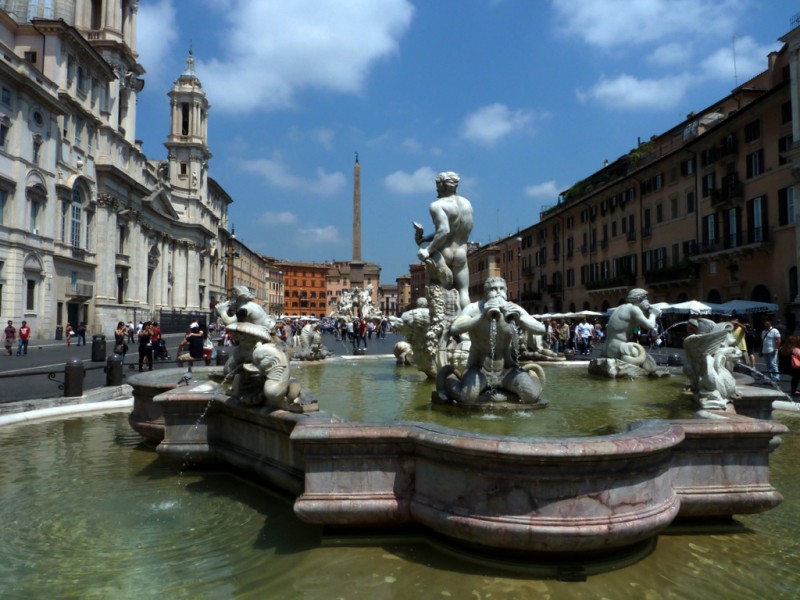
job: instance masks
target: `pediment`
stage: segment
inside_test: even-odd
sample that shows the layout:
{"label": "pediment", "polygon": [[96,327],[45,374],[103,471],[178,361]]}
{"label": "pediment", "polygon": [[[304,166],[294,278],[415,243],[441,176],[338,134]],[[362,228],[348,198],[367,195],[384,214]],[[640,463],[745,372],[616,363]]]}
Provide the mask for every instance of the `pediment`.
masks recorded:
{"label": "pediment", "polygon": [[160,215],[165,216],[174,220],[180,220],[180,217],[173,206],[166,191],[162,188],[158,188],[151,194],[144,199],[143,206],[152,210]]}

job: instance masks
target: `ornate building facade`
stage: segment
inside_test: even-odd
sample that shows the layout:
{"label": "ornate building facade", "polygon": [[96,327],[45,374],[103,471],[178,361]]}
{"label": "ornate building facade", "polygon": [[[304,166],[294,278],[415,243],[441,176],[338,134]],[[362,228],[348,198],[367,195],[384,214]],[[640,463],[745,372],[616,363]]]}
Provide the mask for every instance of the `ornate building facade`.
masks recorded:
{"label": "ornate building facade", "polygon": [[118,320],[142,320],[157,316],[158,311],[206,311],[226,295],[225,251],[228,234],[228,208],[232,200],[208,174],[210,154],[207,137],[208,103],[189,54],[185,68],[169,91],[172,124],[166,140],[167,160],[148,160],[136,139],[136,97],[144,88],[143,69],[138,63],[135,49],[137,0],[75,1],[0,0],[0,42],[5,60],[0,61],[0,315],[3,319],[28,320],[36,339],[57,337],[64,324],[85,321],[91,333],[111,332]]}

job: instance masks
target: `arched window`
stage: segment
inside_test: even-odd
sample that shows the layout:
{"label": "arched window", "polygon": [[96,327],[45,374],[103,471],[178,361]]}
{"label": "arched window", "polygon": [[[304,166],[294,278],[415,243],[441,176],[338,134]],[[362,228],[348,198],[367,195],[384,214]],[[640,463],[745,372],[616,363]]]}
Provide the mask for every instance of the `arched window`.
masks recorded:
{"label": "arched window", "polygon": [[675,303],[681,303],[685,302],[689,300],[688,296],[685,292],[681,292],[678,296],[677,298],[677,302]]}
{"label": "arched window", "polygon": [[722,304],[722,299],[720,294],[718,290],[713,289],[708,292],[707,298],[707,302],[718,304]]}
{"label": "arched window", "polygon": [[760,284],[755,286],[752,293],[751,299],[755,301],[761,302],[765,302],[769,303],[773,302],[772,295],[770,291],[765,285]]}
{"label": "arched window", "polygon": [[82,217],[83,207],[83,199],[80,191],[77,187],[72,190],[72,200],[70,208],[70,243],[73,247],[80,248],[81,244]]}

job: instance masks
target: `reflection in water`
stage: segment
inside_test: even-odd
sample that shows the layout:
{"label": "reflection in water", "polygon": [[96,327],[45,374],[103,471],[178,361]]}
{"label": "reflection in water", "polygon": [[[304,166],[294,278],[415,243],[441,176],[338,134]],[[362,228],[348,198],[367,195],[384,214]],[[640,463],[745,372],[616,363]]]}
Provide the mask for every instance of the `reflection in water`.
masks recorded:
{"label": "reflection in water", "polygon": [[[380,537],[370,542],[356,537],[335,538],[294,518],[290,500],[233,476],[210,472],[188,472],[176,486],[177,463],[161,458],[129,428],[125,413],[0,428],[0,497],[3,503],[0,519],[0,595],[3,599],[56,597],[139,598],[278,598],[290,600],[452,598],[512,599],[525,598],[791,598],[800,597],[800,532],[800,480],[796,458],[800,452],[800,417],[781,417],[792,431],[772,457],[772,483],[786,496],[783,505],[763,514],[739,517],[733,523],[672,526],[659,537],[654,551],[633,565],[592,575],[583,583],[568,583],[538,577],[531,561],[525,561],[520,572],[511,572],[499,557],[468,557],[443,551],[419,538]],[[557,414],[549,408],[510,416],[509,430],[530,428],[530,423]],[[433,414],[422,393],[412,409],[390,406],[388,413]],[[363,404],[393,402],[368,391],[372,378],[364,378]],[[408,370],[391,376],[402,385],[414,385],[415,374]],[[613,416],[617,400],[607,400],[597,419]],[[475,414],[467,420],[484,425],[507,421]],[[609,385],[610,394],[626,402],[626,389]]]}
{"label": "reflection in water", "polygon": [[[335,414],[348,421],[383,423],[403,420],[432,422],[450,428],[496,434],[522,436],[575,436],[604,434],[624,431],[627,425],[637,420],[653,418],[690,418],[692,413],[688,399],[681,394],[685,378],[677,376],[654,380],[625,381],[588,377],[585,368],[544,366],[547,380],[542,397],[551,403],[544,409],[501,413],[502,419],[487,419],[485,412],[431,403],[434,384],[414,368],[397,367],[390,361],[367,360],[345,363],[332,361],[314,364],[304,363],[303,368],[292,373],[319,402],[321,409]],[[350,396],[337,390],[350,389]]]}

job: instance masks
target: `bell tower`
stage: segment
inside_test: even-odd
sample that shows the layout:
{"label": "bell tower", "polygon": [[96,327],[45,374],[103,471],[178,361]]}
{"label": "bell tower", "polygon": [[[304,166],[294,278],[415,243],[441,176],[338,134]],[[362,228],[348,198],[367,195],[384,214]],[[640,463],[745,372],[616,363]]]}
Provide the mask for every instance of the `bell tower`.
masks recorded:
{"label": "bell tower", "polygon": [[181,198],[185,198],[187,203],[192,199],[206,200],[208,162],[212,155],[208,148],[207,137],[207,117],[210,106],[195,69],[193,54],[190,48],[184,70],[176,80],[168,94],[171,106],[170,131],[165,145],[168,151],[169,181],[173,194],[173,200],[177,202],[176,210],[181,210],[180,204]]}

